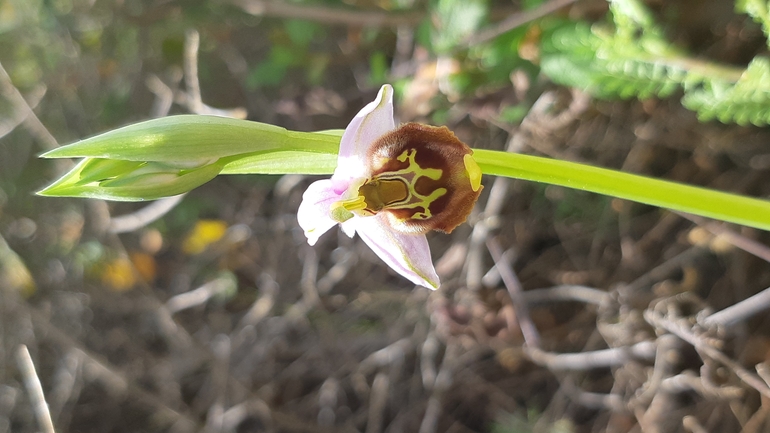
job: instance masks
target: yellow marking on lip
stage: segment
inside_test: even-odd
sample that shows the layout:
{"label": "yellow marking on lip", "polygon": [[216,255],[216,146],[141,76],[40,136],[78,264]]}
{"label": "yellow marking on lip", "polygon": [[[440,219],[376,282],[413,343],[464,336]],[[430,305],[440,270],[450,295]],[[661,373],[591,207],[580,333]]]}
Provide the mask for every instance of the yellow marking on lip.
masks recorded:
{"label": "yellow marking on lip", "polygon": [[480,168],[471,154],[466,154],[463,158],[464,165],[468,176],[470,180],[472,191],[477,192],[481,185],[482,172]]}
{"label": "yellow marking on lip", "polygon": [[442,178],[443,170],[434,168],[423,168],[416,161],[417,150],[412,148],[404,151],[396,159],[400,162],[408,162],[407,166],[399,170],[383,172],[364,182],[358,188],[356,197],[336,202],[330,208],[332,218],[339,222],[343,222],[355,215],[364,216],[374,215],[383,210],[397,210],[414,211],[407,219],[426,220],[434,217],[429,206],[435,201],[448,193],[447,188],[440,187],[434,189],[428,194],[422,194],[416,190],[417,182],[424,177],[437,182]]}
{"label": "yellow marking on lip", "polygon": [[407,162],[408,166],[400,170],[383,172],[364,184],[359,190],[359,194],[365,197],[368,210],[375,213],[383,209],[398,210],[413,210],[417,211],[409,218],[423,220],[431,218],[432,214],[429,208],[434,201],[447,193],[447,188],[437,188],[427,195],[419,193],[416,189],[417,181],[423,177],[436,181],[440,180],[443,174],[443,170],[434,168],[423,168],[416,161],[417,150],[412,148],[404,151],[395,159],[401,162]]}

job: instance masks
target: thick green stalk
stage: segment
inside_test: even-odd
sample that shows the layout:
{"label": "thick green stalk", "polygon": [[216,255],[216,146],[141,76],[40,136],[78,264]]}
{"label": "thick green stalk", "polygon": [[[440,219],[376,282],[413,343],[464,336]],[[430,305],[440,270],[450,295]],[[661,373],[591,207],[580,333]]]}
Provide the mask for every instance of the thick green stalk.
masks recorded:
{"label": "thick green stalk", "polygon": [[606,169],[570,162],[534,156],[479,149],[474,149],[474,157],[484,174],[502,176],[563,186],[630,200],[651,205],[735,223],[770,231],[770,201],[742,196]]}

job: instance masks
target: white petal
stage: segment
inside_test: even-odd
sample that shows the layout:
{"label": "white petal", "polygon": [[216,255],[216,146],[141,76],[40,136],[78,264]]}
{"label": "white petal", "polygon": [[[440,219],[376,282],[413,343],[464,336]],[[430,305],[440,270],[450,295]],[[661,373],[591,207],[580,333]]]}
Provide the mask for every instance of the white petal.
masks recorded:
{"label": "white petal", "polygon": [[354,218],[341,224],[340,225],[342,230],[348,237],[353,238],[356,232],[355,225],[355,223],[358,218]]}
{"label": "white petal", "polygon": [[354,218],[356,231],[372,250],[395,271],[417,285],[421,285],[433,289],[437,289],[440,283],[432,262],[429,246],[425,235],[406,234],[395,231],[388,226],[385,219],[381,214],[376,216]]}
{"label": "white petal", "polygon": [[334,187],[334,183],[329,179],[325,179],[314,182],[310,185],[303,195],[303,199],[298,209],[297,214],[298,221],[300,226],[304,231],[310,245],[314,245],[317,242],[318,238],[338,223],[330,217],[330,206],[335,202],[340,200],[341,195]]}
{"label": "white petal", "polygon": [[341,139],[339,152],[338,165],[334,175],[335,178],[354,178],[366,176],[366,163],[365,159],[368,149],[378,138],[395,129],[395,123],[393,111],[393,88],[388,84],[382,86],[375,100],[364,107],[353,119],[347,127]]}

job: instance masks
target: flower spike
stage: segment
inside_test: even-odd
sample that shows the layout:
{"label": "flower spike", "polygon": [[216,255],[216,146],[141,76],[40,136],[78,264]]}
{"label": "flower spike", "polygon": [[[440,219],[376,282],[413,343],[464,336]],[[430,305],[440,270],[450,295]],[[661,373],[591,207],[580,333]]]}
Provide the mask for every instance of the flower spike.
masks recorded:
{"label": "flower spike", "polygon": [[375,101],[365,106],[354,118],[346,129],[341,141],[337,167],[331,179],[316,181],[308,187],[298,210],[298,220],[312,246],[321,235],[338,223],[349,237],[357,232],[371,249],[395,271],[416,284],[436,289],[440,283],[433,265],[425,232],[433,230],[449,233],[467,219],[481,191],[481,171],[472,156],[473,152],[447,128],[408,123],[396,128],[393,116],[393,88],[387,84],[381,88]]}

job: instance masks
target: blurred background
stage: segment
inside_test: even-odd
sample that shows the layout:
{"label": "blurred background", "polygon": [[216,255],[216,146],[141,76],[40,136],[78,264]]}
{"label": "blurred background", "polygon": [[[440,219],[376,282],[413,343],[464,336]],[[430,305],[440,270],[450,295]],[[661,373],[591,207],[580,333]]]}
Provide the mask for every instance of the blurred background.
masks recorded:
{"label": "blurred background", "polygon": [[[770,285],[770,235],[760,231],[687,217],[652,207],[573,190],[521,181],[484,178],[485,190],[468,222],[450,235],[428,235],[443,287],[433,293],[394,274],[361,242],[333,230],[311,249],[297,224],[296,211],[310,176],[222,176],[182,197],[148,204],[38,197],[33,194],[72,166],[70,162],[37,159],[42,151],[140,120],[180,113],[217,114],[270,123],[301,131],[343,128],[384,82],[395,85],[398,120],[446,125],[472,147],[538,154],[756,196],[770,195],[770,137],[767,128],[699,120],[676,96],[624,99],[557,85],[540,69],[543,50],[552,48],[554,30],[580,22],[612,26],[605,0],[0,0],[0,432],[113,432],[705,432],[768,432],[770,329],[766,313],[704,328],[700,318],[746,299]],[[645,4],[664,38],[694,62],[711,62],[740,70],[768,48],[761,26],[723,0],[650,0]],[[41,408],[37,388],[43,390],[49,410]],[[580,68],[564,72],[582,78]]]}

